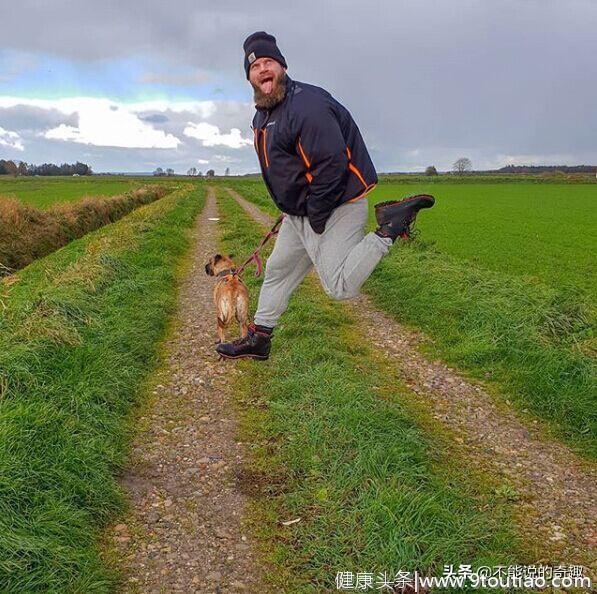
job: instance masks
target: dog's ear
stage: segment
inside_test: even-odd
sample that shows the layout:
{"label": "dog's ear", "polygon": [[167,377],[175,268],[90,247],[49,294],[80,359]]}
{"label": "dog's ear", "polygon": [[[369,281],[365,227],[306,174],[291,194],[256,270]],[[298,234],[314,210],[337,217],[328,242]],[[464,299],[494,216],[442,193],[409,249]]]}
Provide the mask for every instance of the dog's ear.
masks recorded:
{"label": "dog's ear", "polygon": [[222,259],[222,255],[220,254],[216,254],[214,257],[214,263],[217,262]]}

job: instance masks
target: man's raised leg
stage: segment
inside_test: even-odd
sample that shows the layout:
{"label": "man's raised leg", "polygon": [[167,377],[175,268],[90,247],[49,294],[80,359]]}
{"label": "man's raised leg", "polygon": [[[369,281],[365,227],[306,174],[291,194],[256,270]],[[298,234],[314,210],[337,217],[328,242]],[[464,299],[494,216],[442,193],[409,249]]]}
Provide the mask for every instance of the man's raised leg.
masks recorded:
{"label": "man's raised leg", "polygon": [[358,296],[360,288],[375,268],[383,256],[387,254],[392,244],[392,240],[378,235],[372,232],[364,234],[368,218],[368,200],[364,198],[354,202],[346,203],[335,209],[327,222],[324,234],[318,235],[312,230],[307,220],[303,230],[306,245],[327,294],[335,299],[348,299]]}

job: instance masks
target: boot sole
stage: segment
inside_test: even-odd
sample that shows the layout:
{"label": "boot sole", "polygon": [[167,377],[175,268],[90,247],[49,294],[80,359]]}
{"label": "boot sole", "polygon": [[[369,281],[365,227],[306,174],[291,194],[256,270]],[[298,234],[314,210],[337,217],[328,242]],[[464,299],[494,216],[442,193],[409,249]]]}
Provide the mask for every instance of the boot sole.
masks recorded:
{"label": "boot sole", "polygon": [[248,355],[250,354],[245,355],[231,356],[223,354],[218,352],[220,358],[227,359],[240,359],[247,358],[261,360],[267,360],[269,357],[269,355],[265,356],[257,355]]}
{"label": "boot sole", "polygon": [[[430,199],[431,203],[428,205],[421,207],[419,210],[430,208],[434,206],[435,200],[434,196],[426,194],[421,194],[396,201],[387,201],[378,203],[374,206],[376,222],[380,225],[386,224],[389,221],[386,219],[387,215],[383,212],[385,208],[390,208],[395,206],[407,204],[407,203],[426,198]],[[409,237],[408,233],[406,234],[401,234],[400,237],[407,238]]]}
{"label": "boot sole", "polygon": [[381,202],[374,205],[374,209],[382,208],[386,206],[394,206],[400,204],[405,204],[409,202],[423,198],[430,198],[433,203],[426,208],[432,207],[435,203],[435,199],[433,195],[423,194],[418,195],[395,201],[393,200]]}

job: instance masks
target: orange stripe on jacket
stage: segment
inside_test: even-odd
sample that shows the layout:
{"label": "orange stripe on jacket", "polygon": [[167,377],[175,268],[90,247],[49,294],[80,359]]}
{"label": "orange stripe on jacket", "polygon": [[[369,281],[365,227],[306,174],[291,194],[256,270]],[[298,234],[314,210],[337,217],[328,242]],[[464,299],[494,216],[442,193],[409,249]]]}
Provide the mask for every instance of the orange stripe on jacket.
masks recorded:
{"label": "orange stripe on jacket", "polygon": [[359,195],[356,197],[352,199],[347,201],[348,203],[357,201],[363,198],[371,191],[375,188],[377,184],[375,183],[373,184],[372,184]]}
{"label": "orange stripe on jacket", "polygon": [[353,163],[349,163],[348,167],[359,179],[365,188],[368,188],[367,184],[362,175],[358,169]]}
{"label": "orange stripe on jacket", "polygon": [[311,164],[305,153],[303,148],[299,136],[298,145],[299,151],[305,165],[308,169],[311,167]]}
{"label": "orange stripe on jacket", "polygon": [[[348,167],[359,179],[363,185],[365,189],[366,194],[370,189],[367,184],[358,168],[351,162],[351,153],[350,149],[347,144],[346,151],[349,162]],[[364,194],[361,195],[353,200],[363,196]]]}
{"label": "orange stripe on jacket", "polygon": [[267,153],[266,140],[267,132],[267,128],[263,128],[263,149],[265,161],[265,166],[269,168],[269,163]]}

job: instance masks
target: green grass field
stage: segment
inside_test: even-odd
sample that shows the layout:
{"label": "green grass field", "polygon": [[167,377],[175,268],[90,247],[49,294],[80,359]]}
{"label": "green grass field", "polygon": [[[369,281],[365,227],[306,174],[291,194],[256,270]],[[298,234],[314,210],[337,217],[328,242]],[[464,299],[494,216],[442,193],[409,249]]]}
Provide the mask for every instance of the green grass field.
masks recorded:
{"label": "green grass field", "polygon": [[597,185],[511,183],[490,185],[486,184],[421,184],[414,185],[380,184],[371,195],[371,209],[375,202],[399,198],[416,193],[433,193],[437,198],[436,207],[421,216],[417,224],[425,241],[433,242],[440,251],[478,267],[523,277],[532,283],[538,281],[557,287],[565,286],[584,290],[597,297],[597,278],[595,264],[597,247]]}
{"label": "green grass field", "polygon": [[36,177],[22,177],[0,176],[0,201],[3,197],[11,197],[38,208],[45,208],[56,203],[73,201],[88,196],[109,196],[121,194],[144,185],[149,178],[155,184],[155,178],[128,177],[103,177],[99,176],[65,177],[58,176]]}
{"label": "green grass field", "polygon": [[[595,279],[591,272],[591,257],[595,252],[595,234],[590,224],[595,220],[597,186],[552,184],[436,184],[430,185],[381,184],[371,195],[370,227],[374,228],[373,203],[418,192],[432,192],[437,198],[437,207],[420,215],[418,241],[396,246],[378,267],[363,289],[373,297],[376,305],[404,323],[423,330],[433,339],[433,353],[477,377],[489,381],[522,411],[530,411],[548,421],[550,429],[586,455],[597,457],[595,390],[595,309],[594,305]],[[262,183],[255,180],[241,180],[228,184],[273,215],[277,212]],[[567,201],[567,207],[560,208],[561,201]]]}

